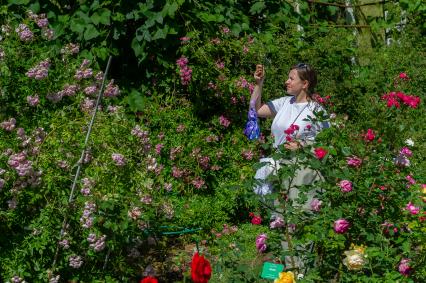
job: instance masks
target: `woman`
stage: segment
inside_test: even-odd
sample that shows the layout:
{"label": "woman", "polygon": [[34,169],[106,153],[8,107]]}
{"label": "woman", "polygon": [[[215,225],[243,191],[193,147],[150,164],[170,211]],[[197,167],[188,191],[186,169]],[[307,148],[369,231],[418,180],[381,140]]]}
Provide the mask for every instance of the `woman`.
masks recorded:
{"label": "woman", "polygon": [[[261,97],[263,84],[265,77],[265,71],[262,65],[257,65],[254,75],[256,83],[252,96],[251,105],[255,107],[258,117],[273,118],[271,132],[274,137],[274,147],[278,150],[295,150],[313,142],[320,129],[328,127],[328,122],[317,123],[312,121],[318,111],[325,111],[313,98],[314,89],[317,83],[317,77],[315,72],[308,64],[300,63],[291,68],[285,83],[289,96],[284,96],[261,105]],[[278,189],[285,194],[287,199],[291,200],[294,207],[298,207],[305,211],[310,210],[310,204],[317,193],[316,189],[309,190],[306,194],[307,201],[300,205],[297,201],[299,193],[298,185],[311,185],[314,181],[321,180],[321,175],[316,171],[309,168],[299,167],[295,172],[293,177],[283,181]],[[258,181],[254,189],[255,193],[262,195],[272,193],[273,187],[266,179],[271,174],[277,173],[279,167],[297,165],[297,159],[274,160],[273,158],[263,158],[259,161],[267,164],[256,171],[255,177]],[[311,243],[295,247],[291,244],[292,232],[290,225],[286,227],[286,238],[281,243],[283,249],[299,255],[285,256],[286,269],[294,270],[298,273],[307,268],[304,263],[304,254],[309,252]],[[273,204],[276,212],[272,213],[272,218],[286,220],[282,219],[280,203],[277,198]]]}
{"label": "woman", "polygon": [[[315,117],[315,113],[324,110],[313,98],[314,89],[317,83],[317,78],[316,73],[308,64],[300,63],[291,68],[286,83],[287,93],[291,96],[286,96],[270,101],[265,104],[261,105],[261,97],[265,74],[263,65],[257,65],[254,77],[256,81],[256,85],[252,94],[252,105],[254,104],[258,117],[269,118],[273,118],[271,132],[274,137],[274,142],[273,146],[277,148],[282,145],[289,150],[295,150],[305,145],[314,141],[315,137],[322,128],[328,127],[328,123],[313,123],[307,120],[310,117]],[[265,180],[270,174],[279,169],[280,164],[292,162],[290,161],[276,161],[271,158],[263,158],[259,161],[271,163],[259,169],[256,173],[255,178],[259,180]],[[290,187],[295,185],[308,184],[317,179],[317,173],[307,169],[303,169],[298,171]],[[255,187],[255,192],[262,195],[267,194],[272,192],[271,185],[266,182],[260,181],[260,185]],[[292,189],[289,196],[291,198],[297,198],[298,190]]]}
{"label": "woman", "polygon": [[[314,118],[317,112],[325,110],[313,99],[314,89],[317,83],[317,77],[315,72],[308,64],[300,63],[291,68],[285,83],[289,96],[285,96],[271,101],[261,105],[261,94],[265,76],[265,72],[262,65],[257,65],[254,75],[256,83],[252,96],[251,105],[255,107],[258,117],[273,118],[271,129],[274,138],[274,142],[273,146],[279,150],[295,150],[308,144],[313,142],[319,131],[323,128],[328,127],[328,122],[319,123],[310,121],[309,117]],[[309,168],[305,168],[301,167],[295,171],[294,177],[283,181],[280,188],[275,188],[282,192],[284,191],[289,199],[293,201],[293,206],[298,206],[299,204],[293,200],[298,199],[299,191],[298,186],[311,184],[315,181],[321,179],[320,174],[316,171]],[[254,190],[257,194],[264,195],[273,192],[272,185],[266,181],[267,177],[272,173],[276,173],[281,166],[289,166],[297,163],[297,159],[279,160],[275,160],[271,158],[263,158],[259,161],[267,164],[256,171],[255,178],[259,181]],[[296,256],[286,256],[285,261],[287,268],[294,269],[300,271],[304,266],[302,257]],[[283,249],[290,251],[296,249],[299,253],[303,254],[309,244],[295,248],[290,245],[291,234],[290,227],[287,226],[286,240],[282,242]],[[307,192],[307,201],[299,207],[305,211],[310,209],[310,203],[318,191],[313,189]],[[278,213],[279,211],[279,201],[275,199],[274,204]],[[281,213],[276,214],[274,212],[272,218],[282,217]]]}

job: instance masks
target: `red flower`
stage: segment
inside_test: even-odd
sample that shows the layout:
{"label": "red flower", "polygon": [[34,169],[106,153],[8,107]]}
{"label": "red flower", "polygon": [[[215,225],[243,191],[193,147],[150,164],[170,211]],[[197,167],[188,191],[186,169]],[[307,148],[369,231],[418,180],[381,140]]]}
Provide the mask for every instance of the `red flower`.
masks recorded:
{"label": "red flower", "polygon": [[149,276],[144,278],[139,282],[142,283],[158,283],[158,280],[154,277]]}
{"label": "red flower", "polygon": [[321,147],[314,149],[314,151],[316,158],[321,160],[322,159],[327,155],[328,151]]}
{"label": "red flower", "polygon": [[252,224],[256,225],[260,225],[262,221],[261,217],[259,216],[254,216],[251,221]]}
{"label": "red flower", "polygon": [[409,80],[409,78],[407,74],[403,72],[399,74],[399,78],[403,80]]}
{"label": "red flower", "polygon": [[372,129],[368,129],[366,134],[364,136],[364,140],[366,141],[370,141],[370,142],[374,140],[375,138],[375,134],[373,130]]}
{"label": "red flower", "polygon": [[208,283],[208,281],[211,277],[212,270],[209,261],[205,259],[203,255],[201,256],[196,252],[193,257],[191,264],[191,277],[193,282],[196,283]]}

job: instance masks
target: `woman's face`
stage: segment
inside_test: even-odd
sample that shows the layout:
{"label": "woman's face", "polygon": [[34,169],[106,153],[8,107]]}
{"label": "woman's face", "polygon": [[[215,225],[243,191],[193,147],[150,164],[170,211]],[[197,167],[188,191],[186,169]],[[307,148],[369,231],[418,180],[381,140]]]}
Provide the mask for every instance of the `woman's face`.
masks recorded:
{"label": "woman's face", "polygon": [[306,91],[308,86],[308,82],[305,80],[301,80],[296,69],[292,69],[289,73],[287,81],[285,83],[287,89],[287,93],[290,95],[295,95],[295,96],[299,95],[302,91]]}

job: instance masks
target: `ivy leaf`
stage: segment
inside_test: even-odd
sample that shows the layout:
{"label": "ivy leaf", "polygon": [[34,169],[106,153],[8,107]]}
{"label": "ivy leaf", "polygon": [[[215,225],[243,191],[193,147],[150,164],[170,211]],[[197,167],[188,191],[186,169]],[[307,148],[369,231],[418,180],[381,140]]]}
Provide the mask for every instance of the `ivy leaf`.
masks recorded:
{"label": "ivy leaf", "polygon": [[87,40],[87,41],[92,39],[98,37],[100,33],[99,32],[94,25],[90,24],[89,25],[88,24],[84,33],[84,39]]}

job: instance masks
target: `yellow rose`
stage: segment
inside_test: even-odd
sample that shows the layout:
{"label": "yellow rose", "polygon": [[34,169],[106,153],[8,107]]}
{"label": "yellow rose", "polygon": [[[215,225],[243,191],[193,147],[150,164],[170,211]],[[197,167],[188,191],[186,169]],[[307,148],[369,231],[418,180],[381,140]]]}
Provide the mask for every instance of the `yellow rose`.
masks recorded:
{"label": "yellow rose", "polygon": [[288,272],[282,272],[279,274],[279,278],[274,280],[274,283],[294,283],[296,282],[294,278],[294,273],[290,271]]}

